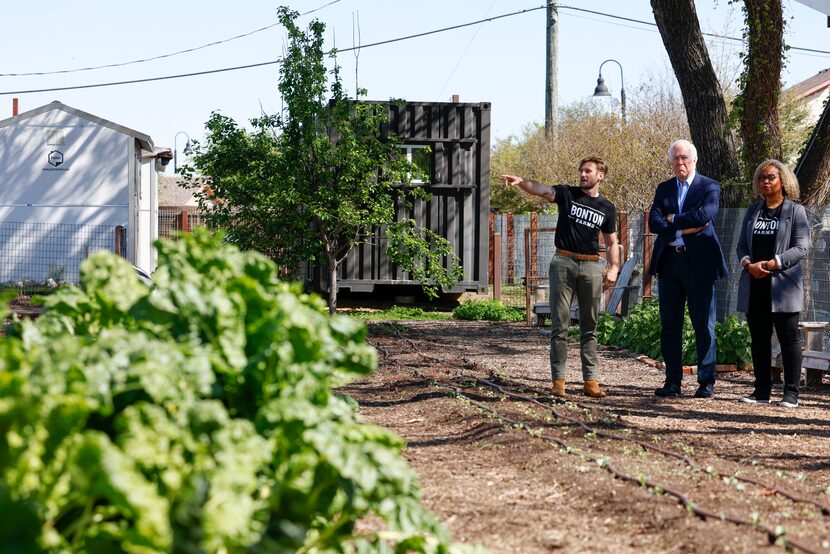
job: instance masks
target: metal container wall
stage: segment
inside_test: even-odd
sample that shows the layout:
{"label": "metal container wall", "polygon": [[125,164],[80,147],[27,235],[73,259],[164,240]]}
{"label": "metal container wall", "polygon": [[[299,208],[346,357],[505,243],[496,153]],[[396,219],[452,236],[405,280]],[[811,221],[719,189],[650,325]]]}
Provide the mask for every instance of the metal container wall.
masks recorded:
{"label": "metal container wall", "polygon": [[[490,161],[490,103],[420,102],[381,102],[389,107],[389,132],[394,133],[406,145],[431,147],[429,182],[423,185],[432,196],[430,201],[416,200],[411,209],[406,209],[402,201],[398,203],[397,219],[408,217],[414,219],[419,227],[428,228],[448,240],[459,257],[464,269],[464,279],[445,293],[486,292],[488,279],[488,233]],[[386,254],[387,243],[378,230],[373,241],[353,249],[341,265],[338,277],[339,290],[372,291],[376,285],[410,285],[419,283],[390,262]],[[328,286],[320,280],[319,289],[325,290]]]}

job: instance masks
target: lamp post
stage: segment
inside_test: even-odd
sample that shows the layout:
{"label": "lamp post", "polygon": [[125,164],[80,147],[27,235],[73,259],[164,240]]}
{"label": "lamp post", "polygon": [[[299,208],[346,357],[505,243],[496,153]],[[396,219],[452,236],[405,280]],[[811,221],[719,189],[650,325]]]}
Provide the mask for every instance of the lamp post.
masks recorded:
{"label": "lamp post", "polygon": [[189,135],[185,131],[180,131],[175,134],[174,139],[174,149],[173,153],[174,165],[174,175],[176,174],[178,169],[177,162],[177,149],[176,144],[177,138],[180,134],[184,134],[187,138],[187,141],[183,150],[183,152],[187,157],[192,153],[191,142]]}
{"label": "lamp post", "polygon": [[622,120],[625,121],[626,116],[625,99],[624,82],[622,65],[616,59],[608,59],[601,63],[599,70],[599,74],[596,87],[593,96],[596,97],[606,97],[611,96],[602,76],[602,68],[605,63],[612,62],[616,63],[620,69],[621,77],[621,89],[620,93],[621,97],[621,108]]}

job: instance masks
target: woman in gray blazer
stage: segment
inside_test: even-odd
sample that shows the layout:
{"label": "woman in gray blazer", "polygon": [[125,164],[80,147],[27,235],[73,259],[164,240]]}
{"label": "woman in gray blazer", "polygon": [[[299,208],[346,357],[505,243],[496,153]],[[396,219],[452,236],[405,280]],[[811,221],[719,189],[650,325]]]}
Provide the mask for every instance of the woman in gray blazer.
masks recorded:
{"label": "woman in gray blazer", "polygon": [[797,179],[789,168],[778,160],[766,160],[757,167],[753,179],[753,190],[763,198],[748,208],[742,225],[736,251],[742,268],[738,291],[737,310],[746,313],[751,336],[751,347],[755,378],[753,393],[740,400],[747,403],[769,403],[771,390],[771,335],[774,328],[780,343],[785,384],[783,399],[778,405],[791,408],[797,407],[801,367],[801,350],[798,324],[803,305],[803,274],[801,260],[806,255],[809,244],[809,225],[804,207],[796,201],[800,195]]}

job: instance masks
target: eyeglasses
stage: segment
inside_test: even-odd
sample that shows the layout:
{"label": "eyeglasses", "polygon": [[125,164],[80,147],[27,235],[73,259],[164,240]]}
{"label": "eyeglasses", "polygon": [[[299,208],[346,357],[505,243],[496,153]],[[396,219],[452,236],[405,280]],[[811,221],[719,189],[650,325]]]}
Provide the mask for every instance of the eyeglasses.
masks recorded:
{"label": "eyeglasses", "polygon": [[759,176],[759,181],[762,182],[773,182],[780,177],[779,176],[778,174],[764,174]]}

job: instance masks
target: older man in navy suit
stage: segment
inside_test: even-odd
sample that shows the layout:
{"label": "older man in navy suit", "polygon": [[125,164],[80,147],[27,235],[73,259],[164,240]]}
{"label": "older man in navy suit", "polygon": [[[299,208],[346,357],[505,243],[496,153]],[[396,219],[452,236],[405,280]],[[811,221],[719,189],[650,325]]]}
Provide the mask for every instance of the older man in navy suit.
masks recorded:
{"label": "older man in navy suit", "polygon": [[650,272],[658,276],[659,299],[661,323],[661,347],[665,364],[666,378],[663,386],[655,390],[655,395],[663,397],[680,396],[682,376],[682,332],[685,307],[687,303],[695,335],[698,367],[698,388],[694,397],[711,399],[714,395],[716,353],[715,342],[715,304],[714,281],[727,275],[726,262],[713,226],[719,209],[720,187],[719,183],[696,172],[697,152],[693,144],[684,140],[677,140],[669,148],[669,158],[675,177],[659,184],[649,214],[649,228],[656,236],[651,263]]}

